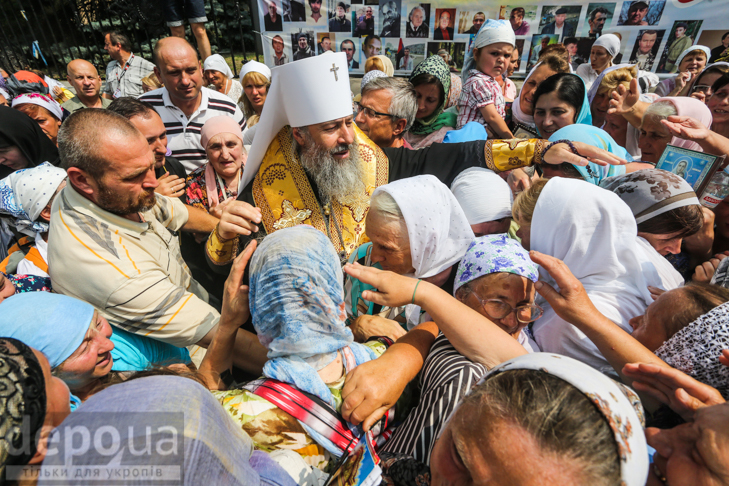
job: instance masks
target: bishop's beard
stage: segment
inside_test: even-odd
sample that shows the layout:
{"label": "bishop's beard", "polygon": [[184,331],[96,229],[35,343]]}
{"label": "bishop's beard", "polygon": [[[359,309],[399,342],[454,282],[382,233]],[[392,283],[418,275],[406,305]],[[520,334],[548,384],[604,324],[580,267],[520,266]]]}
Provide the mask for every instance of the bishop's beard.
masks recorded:
{"label": "bishop's beard", "polygon": [[[299,146],[301,163],[318,188],[320,197],[324,200],[335,199],[341,203],[357,191],[362,192],[365,174],[360,162],[358,142],[356,140],[350,145],[339,145],[331,149],[327,149],[317,144],[307,130],[303,130],[302,134],[306,140],[305,146]],[[333,154],[339,153],[349,149],[349,155],[344,159],[335,159]]]}

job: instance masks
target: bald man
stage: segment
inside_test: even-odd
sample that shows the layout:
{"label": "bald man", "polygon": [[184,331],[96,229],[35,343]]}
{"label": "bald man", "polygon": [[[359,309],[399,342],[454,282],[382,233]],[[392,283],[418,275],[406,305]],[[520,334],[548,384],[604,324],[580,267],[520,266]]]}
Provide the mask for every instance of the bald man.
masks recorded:
{"label": "bald man", "polygon": [[223,115],[232,117],[245,129],[245,120],[242,112],[236,103],[224,94],[204,87],[203,70],[196,50],[184,39],[176,37],[168,37],[158,40],[153,52],[154,72],[165,87],[145,93],[138,99],[150,103],[159,114],[167,129],[168,145],[172,152],[172,156],[181,162],[188,173],[203,165],[206,160],[205,147],[201,147],[200,138],[201,128],[208,119]]}
{"label": "bald man", "polygon": [[101,86],[101,79],[96,68],[92,64],[85,60],[81,59],[76,59],[68,63],[67,68],[67,80],[75,90],[76,96],[62,104],[62,107],[72,113],[84,108],[106,108],[111,104],[112,100],[106,99],[100,96]]}

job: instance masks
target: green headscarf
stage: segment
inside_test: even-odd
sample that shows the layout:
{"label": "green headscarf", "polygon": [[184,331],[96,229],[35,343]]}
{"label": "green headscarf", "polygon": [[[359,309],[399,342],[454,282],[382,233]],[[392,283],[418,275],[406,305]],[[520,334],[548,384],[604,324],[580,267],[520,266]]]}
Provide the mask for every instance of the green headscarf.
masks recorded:
{"label": "green headscarf", "polygon": [[439,130],[444,127],[456,127],[457,117],[455,113],[444,112],[450,90],[451,80],[449,67],[441,57],[437,55],[433,55],[417,65],[409,78],[411,82],[417,76],[423,74],[430,74],[437,78],[443,86],[444,94],[442,104],[429,116],[424,119],[416,119],[410,131],[417,135],[426,135]]}

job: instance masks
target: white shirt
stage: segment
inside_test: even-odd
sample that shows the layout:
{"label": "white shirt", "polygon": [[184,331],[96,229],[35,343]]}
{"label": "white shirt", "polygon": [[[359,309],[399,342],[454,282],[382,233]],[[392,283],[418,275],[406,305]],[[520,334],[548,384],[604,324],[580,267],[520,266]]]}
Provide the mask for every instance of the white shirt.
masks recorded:
{"label": "white shirt", "polygon": [[589,62],[588,62],[576,67],[575,74],[582,78],[585,83],[587,92],[588,91],[599,75],[597,73],[591,66]]}
{"label": "white shirt", "polygon": [[[23,275],[31,275],[49,278],[48,273],[43,270],[26,258],[22,260],[18,263],[16,273]],[[43,260],[48,264],[48,243],[44,241],[40,233],[36,233],[35,242],[34,244]]]}
{"label": "white shirt", "polygon": [[147,102],[154,106],[166,127],[168,142],[168,147],[172,152],[172,157],[177,158],[189,173],[203,165],[206,160],[206,153],[200,142],[201,129],[205,122],[212,117],[223,115],[231,116],[240,124],[242,131],[246,126],[244,115],[238,106],[226,95],[202,86],[200,94],[202,99],[199,107],[189,118],[176,106],[171,101],[167,89],[163,87],[145,94],[138,99]]}

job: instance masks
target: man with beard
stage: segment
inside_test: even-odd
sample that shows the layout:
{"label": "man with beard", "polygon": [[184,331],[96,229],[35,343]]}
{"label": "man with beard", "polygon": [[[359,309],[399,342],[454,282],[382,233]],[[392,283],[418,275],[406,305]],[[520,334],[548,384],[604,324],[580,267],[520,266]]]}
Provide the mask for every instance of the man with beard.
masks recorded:
{"label": "man with beard", "polygon": [[[210,232],[218,221],[204,211],[183,205],[180,200],[156,194],[155,159],[147,140],[125,117],[107,110],[88,108],[74,113],[67,119],[59,133],[59,149],[61,164],[68,174],[68,184],[57,198],[52,208],[48,254],[49,268],[55,291],[78,298],[91,304],[114,326],[180,347],[198,344],[205,347],[211,342],[222,316],[207,302],[207,293],[192,277],[181,256],[176,231]],[[265,350],[252,334],[237,330],[235,365],[259,373],[265,360]],[[223,318],[231,318],[227,311],[223,304]]]}
{"label": "man with beard", "polygon": [[[214,271],[222,271],[249,241],[280,229],[301,224],[311,225],[327,235],[343,261],[360,245],[366,242],[365,221],[372,192],[379,186],[397,180],[422,174],[433,174],[448,185],[460,172],[472,166],[484,166],[499,172],[541,161],[547,142],[539,140],[509,141],[494,140],[449,144],[437,144],[415,151],[404,148],[380,148],[354,125],[346,57],[343,53],[317,57],[281,67],[273,80],[239,186],[238,201],[226,205],[220,223],[207,242],[206,252]],[[572,153],[567,145],[559,143],[547,152],[547,163],[584,159]],[[603,158],[605,152],[577,143],[580,153]]]}
{"label": "man with beard", "polygon": [[594,9],[590,12],[588,21],[590,28],[588,33],[588,37],[592,38],[596,38],[600,36],[606,22],[608,14],[611,13],[605,8],[600,6]]}
{"label": "man with beard", "polygon": [[380,35],[380,37],[400,37],[400,21],[401,17],[398,8],[397,3],[393,1],[389,1],[380,7],[380,12],[383,25]]}
{"label": "man with beard", "polygon": [[312,57],[314,54],[308,43],[308,36],[304,33],[300,33],[298,36],[298,50],[294,54],[294,61],[296,61],[307,58]]}

